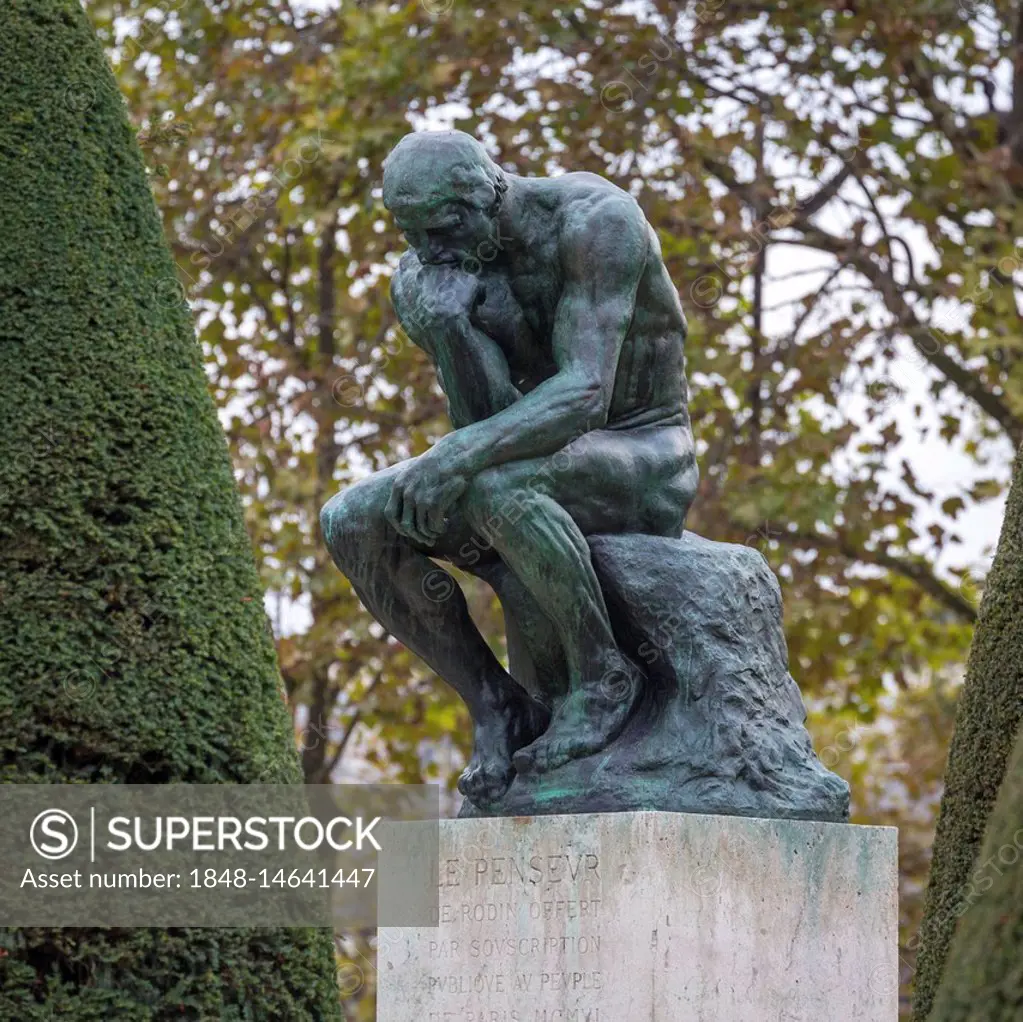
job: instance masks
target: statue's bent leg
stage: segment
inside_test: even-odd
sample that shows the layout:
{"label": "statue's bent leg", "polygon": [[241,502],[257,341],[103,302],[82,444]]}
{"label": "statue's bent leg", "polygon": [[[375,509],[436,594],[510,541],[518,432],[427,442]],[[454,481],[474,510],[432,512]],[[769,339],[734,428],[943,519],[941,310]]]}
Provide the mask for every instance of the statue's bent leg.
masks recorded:
{"label": "statue's bent leg", "polygon": [[603,749],[617,736],[637,703],[643,674],[617,647],[603,595],[593,568],[585,536],[600,533],[644,532],[679,536],[697,484],[691,438],[685,429],[647,429],[632,431],[596,431],[582,436],[552,457],[502,465],[484,472],[473,481],[465,499],[466,516],[475,532],[485,537],[555,625],[561,639],[569,672],[569,693],[557,709],[549,731],[514,756],[520,772],[543,771]]}
{"label": "statue's bent leg", "polygon": [[[504,793],[513,778],[512,753],[538,736],[549,717],[506,673],[472,621],[463,595],[456,581],[432,561],[422,549],[394,531],[383,515],[395,471],[389,468],[339,493],[322,508],[321,521],[326,543],[337,566],[346,575],[365,607],[386,630],[421,658],[459,693],[472,715],[476,731],[474,756],[458,785],[475,803],[484,805]],[[469,533],[454,522],[451,534],[430,553],[442,557],[455,553]]]}
{"label": "statue's bent leg", "polygon": [[471,566],[467,569],[486,582],[497,595],[503,612],[510,672],[515,680],[536,698],[547,706],[554,706],[567,692],[568,672],[560,636],[548,616],[520,580],[499,558],[476,566]]}

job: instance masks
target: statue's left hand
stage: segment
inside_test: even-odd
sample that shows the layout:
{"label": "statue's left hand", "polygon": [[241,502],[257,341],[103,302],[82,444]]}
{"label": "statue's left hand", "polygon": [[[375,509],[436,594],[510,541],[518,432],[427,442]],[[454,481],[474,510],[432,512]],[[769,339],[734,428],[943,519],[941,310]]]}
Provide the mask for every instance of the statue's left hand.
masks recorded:
{"label": "statue's left hand", "polygon": [[397,474],[385,511],[386,518],[398,532],[419,543],[430,546],[445,530],[447,512],[466,490],[468,482],[465,476],[452,467],[435,449],[413,460]]}

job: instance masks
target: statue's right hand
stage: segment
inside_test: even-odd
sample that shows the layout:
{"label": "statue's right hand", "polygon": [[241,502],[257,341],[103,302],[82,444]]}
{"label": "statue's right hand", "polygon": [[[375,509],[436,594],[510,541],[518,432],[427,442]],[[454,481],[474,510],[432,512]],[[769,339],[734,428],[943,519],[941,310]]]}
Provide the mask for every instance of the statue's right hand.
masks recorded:
{"label": "statue's right hand", "polygon": [[416,303],[420,321],[431,328],[462,318],[468,318],[478,303],[483,299],[484,289],[480,277],[457,266],[446,264],[426,264],[419,269]]}

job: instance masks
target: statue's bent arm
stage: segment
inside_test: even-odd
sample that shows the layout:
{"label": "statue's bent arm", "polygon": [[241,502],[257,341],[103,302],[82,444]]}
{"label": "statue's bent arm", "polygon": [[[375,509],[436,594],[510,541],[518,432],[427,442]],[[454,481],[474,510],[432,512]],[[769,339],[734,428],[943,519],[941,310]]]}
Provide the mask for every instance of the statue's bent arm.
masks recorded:
{"label": "statue's bent arm", "polygon": [[561,241],[563,288],[553,327],[552,354],[559,371],[501,412],[446,436],[435,447],[469,478],[489,467],[506,462],[546,456],[557,451],[582,434],[606,425],[620,352],[632,320],[637,289],[648,256],[650,241],[643,214],[632,199],[612,195],[577,211],[569,210]]}
{"label": "statue's bent arm", "polygon": [[467,307],[445,316],[424,315],[418,291],[421,280],[421,265],[413,252],[408,252],[391,281],[391,299],[400,323],[412,341],[428,355],[436,368],[441,388],[447,399],[449,419],[456,430],[496,414],[520,398],[521,394],[513,384],[507,362],[497,343],[470,322],[471,309]]}

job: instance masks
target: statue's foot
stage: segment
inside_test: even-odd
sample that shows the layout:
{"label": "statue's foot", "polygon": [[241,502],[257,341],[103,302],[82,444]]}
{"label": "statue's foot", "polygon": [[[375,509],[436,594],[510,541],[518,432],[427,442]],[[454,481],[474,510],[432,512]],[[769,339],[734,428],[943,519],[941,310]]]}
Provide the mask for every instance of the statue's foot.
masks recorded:
{"label": "statue's foot", "polygon": [[638,668],[624,656],[617,654],[614,664],[599,681],[582,686],[570,692],[554,716],[549,728],[531,744],[519,750],[513,757],[514,768],[521,774],[548,772],[566,763],[602,751],[621,731],[639,699],[644,679]]}
{"label": "statue's foot", "polygon": [[508,789],[514,777],[513,754],[542,734],[550,720],[550,712],[528,695],[512,700],[499,710],[493,711],[475,725],[473,754],[469,763],[458,782],[458,790],[475,805],[483,807],[497,801]]}

